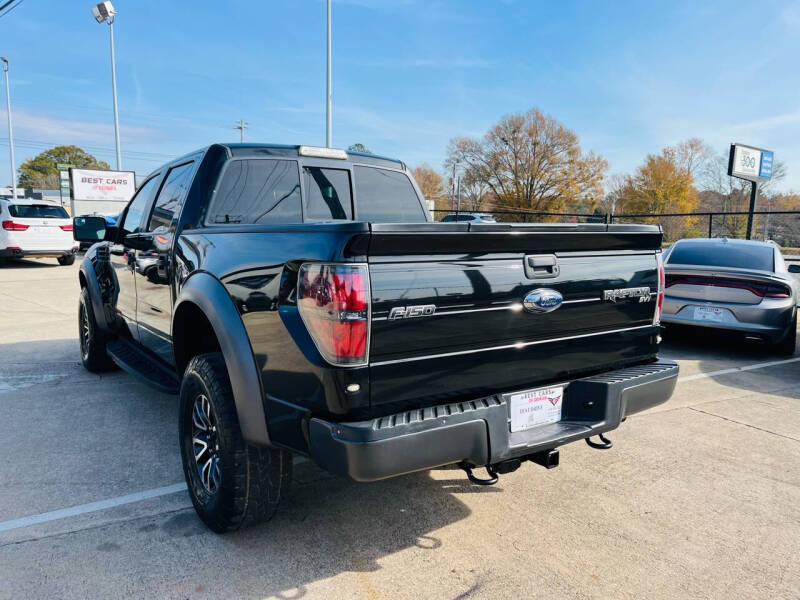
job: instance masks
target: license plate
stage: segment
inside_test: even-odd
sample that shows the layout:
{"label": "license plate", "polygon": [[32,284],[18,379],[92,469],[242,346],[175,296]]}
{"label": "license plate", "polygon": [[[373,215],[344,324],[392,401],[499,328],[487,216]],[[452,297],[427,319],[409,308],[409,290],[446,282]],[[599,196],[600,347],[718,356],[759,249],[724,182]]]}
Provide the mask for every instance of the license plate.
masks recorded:
{"label": "license plate", "polygon": [[697,320],[719,322],[723,321],[723,309],[712,307],[695,307],[694,312],[694,319]]}
{"label": "license plate", "polygon": [[511,432],[517,432],[539,426],[557,422],[561,420],[564,386],[545,388],[514,393],[507,396],[510,408],[511,426]]}

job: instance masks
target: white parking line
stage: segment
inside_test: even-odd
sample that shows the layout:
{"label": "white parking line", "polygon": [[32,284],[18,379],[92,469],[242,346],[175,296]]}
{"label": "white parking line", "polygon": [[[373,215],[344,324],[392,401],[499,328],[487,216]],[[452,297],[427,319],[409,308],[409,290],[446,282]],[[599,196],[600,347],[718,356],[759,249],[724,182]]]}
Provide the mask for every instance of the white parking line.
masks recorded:
{"label": "white parking line", "polygon": [[[186,490],[186,484],[182,482],[176,484],[100,501],[90,503],[7,521],[0,522],[0,532],[8,531],[20,528],[115,507],[175,493]],[[682,383],[700,379],[788,364],[800,361],[800,356],[792,358],[758,363],[715,371],[679,377],[677,382]],[[305,462],[309,460],[299,456],[300,460],[295,459],[295,463]]]}
{"label": "white parking line", "polygon": [[148,490],[114,498],[71,507],[12,520],[0,522],[0,532],[7,531],[42,523],[97,511],[133,503],[187,490],[185,482],[182,482],[167,486]]}
{"label": "white parking line", "polygon": [[678,383],[681,383],[706,378],[735,373],[792,363],[800,361],[800,357],[796,357],[787,359],[757,363],[740,367],[734,367],[706,373],[700,373],[692,375],[683,376],[678,378]]}

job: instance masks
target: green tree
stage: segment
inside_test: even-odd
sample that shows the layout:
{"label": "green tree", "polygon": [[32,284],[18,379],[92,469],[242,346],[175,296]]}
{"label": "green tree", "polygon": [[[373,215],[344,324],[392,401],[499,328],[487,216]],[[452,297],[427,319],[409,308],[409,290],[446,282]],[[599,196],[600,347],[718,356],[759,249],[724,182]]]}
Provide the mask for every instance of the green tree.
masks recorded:
{"label": "green tree", "polygon": [[53,189],[59,187],[59,180],[57,164],[62,163],[74,165],[75,167],[92,169],[109,170],[110,166],[105,161],[101,161],[78,146],[71,145],[57,146],[42,152],[35,157],[25,160],[19,168],[19,187],[33,187],[47,189]]}
{"label": "green tree", "polygon": [[362,143],[358,142],[349,146],[347,150],[351,152],[359,152],[368,154],[372,154],[371,150],[370,150]]}

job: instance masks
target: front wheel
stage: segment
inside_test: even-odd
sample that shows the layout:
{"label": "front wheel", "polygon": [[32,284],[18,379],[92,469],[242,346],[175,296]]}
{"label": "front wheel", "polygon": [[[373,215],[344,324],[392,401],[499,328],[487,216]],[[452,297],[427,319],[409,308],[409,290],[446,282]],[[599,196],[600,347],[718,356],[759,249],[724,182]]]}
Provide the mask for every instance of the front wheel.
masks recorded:
{"label": "front wheel", "polygon": [[291,479],[292,455],[286,451],[247,445],[242,436],[226,366],[221,353],[210,353],[194,357],[185,370],[180,392],[180,410],[179,433],[183,468],[192,502],[198,514],[210,529],[219,533],[236,530],[243,525],[269,520],[275,514],[282,495],[286,493]]}
{"label": "front wheel", "polygon": [[106,349],[107,338],[97,325],[91,303],[91,299],[87,288],[82,288],[79,299],[78,323],[79,327],[79,339],[82,363],[89,372],[102,372],[115,369],[116,365],[107,354]]}
{"label": "front wheel", "polygon": [[66,266],[73,265],[75,261],[75,255],[70,253],[69,255],[63,256],[57,258],[59,265]]}

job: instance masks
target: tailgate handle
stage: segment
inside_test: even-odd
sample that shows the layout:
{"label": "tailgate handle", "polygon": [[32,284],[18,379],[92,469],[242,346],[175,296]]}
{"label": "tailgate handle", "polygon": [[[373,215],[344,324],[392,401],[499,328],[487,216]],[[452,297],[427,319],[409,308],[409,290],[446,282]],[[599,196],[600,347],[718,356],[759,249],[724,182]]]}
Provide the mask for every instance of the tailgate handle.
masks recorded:
{"label": "tailgate handle", "polygon": [[526,277],[534,279],[554,278],[558,276],[560,271],[556,255],[550,254],[548,255],[527,255],[524,259],[524,265]]}

